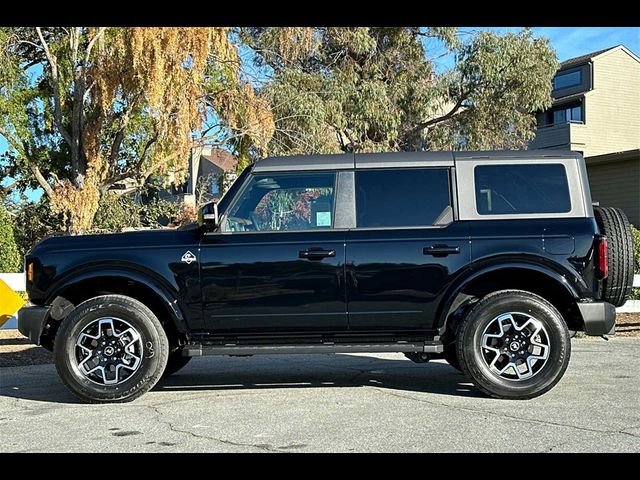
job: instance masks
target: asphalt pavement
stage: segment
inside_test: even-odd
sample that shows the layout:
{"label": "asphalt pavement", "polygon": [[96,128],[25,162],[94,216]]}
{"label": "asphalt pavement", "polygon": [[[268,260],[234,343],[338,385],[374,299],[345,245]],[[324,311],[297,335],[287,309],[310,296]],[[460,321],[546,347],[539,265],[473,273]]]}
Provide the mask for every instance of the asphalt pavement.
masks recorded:
{"label": "asphalt pavement", "polygon": [[416,365],[399,354],[256,356],[248,358],[208,357],[194,359],[184,370],[158,384],[150,393],[131,403],[116,405],[87,405],[78,402],[61,383],[52,365],[0,368],[0,440],[3,451],[84,452],[177,452],[448,452],[452,451],[493,452],[640,452],[640,338],[626,338],[573,340],[573,353],[570,366],[562,381],[546,395],[529,401],[492,400],[481,395],[466,378],[442,361]]}

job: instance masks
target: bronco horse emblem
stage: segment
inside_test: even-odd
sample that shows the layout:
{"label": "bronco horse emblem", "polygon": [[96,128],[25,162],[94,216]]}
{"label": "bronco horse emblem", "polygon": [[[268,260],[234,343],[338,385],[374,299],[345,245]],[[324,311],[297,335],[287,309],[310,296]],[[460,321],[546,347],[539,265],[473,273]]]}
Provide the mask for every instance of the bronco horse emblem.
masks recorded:
{"label": "bronco horse emblem", "polygon": [[189,264],[190,264],[198,259],[196,257],[191,251],[187,251],[186,254],[185,252],[181,258],[181,261],[186,263]]}

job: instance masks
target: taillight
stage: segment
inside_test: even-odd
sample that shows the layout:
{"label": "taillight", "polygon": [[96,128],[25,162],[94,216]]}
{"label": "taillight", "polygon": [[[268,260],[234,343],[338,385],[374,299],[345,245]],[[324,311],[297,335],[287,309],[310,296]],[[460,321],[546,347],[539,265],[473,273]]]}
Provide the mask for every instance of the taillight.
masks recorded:
{"label": "taillight", "polygon": [[607,238],[603,236],[599,239],[598,248],[598,263],[597,263],[600,276],[604,279],[608,276],[608,260],[607,251],[608,243]]}

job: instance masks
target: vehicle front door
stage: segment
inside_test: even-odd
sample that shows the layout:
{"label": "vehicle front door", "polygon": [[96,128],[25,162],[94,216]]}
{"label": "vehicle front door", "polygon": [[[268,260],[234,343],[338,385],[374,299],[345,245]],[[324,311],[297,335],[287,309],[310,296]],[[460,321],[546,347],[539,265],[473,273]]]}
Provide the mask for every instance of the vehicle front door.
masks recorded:
{"label": "vehicle front door", "polygon": [[334,224],[337,174],[333,172],[302,172],[296,173],[249,174],[222,215],[219,231],[205,235],[201,244],[201,274],[203,313],[207,330],[214,333],[254,333],[316,331],[340,331],[348,328],[344,280],[345,230],[334,229]]}

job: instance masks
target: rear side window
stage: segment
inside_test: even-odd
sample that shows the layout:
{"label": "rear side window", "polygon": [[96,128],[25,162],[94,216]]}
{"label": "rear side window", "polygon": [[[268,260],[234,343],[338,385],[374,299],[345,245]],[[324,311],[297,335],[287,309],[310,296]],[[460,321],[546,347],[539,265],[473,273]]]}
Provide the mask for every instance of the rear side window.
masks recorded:
{"label": "rear side window", "polygon": [[476,166],[474,171],[475,183],[476,204],[478,213],[482,215],[519,214],[552,213],[563,213],[571,211],[571,204],[566,172],[564,165],[560,164],[516,164],[512,165],[488,165]]}
{"label": "rear side window", "polygon": [[391,170],[383,169],[356,171],[355,176],[357,220],[357,228],[403,227],[414,226],[430,226],[436,223],[448,223],[453,218],[450,204],[449,173],[448,169],[426,168],[424,169],[401,169]]}

